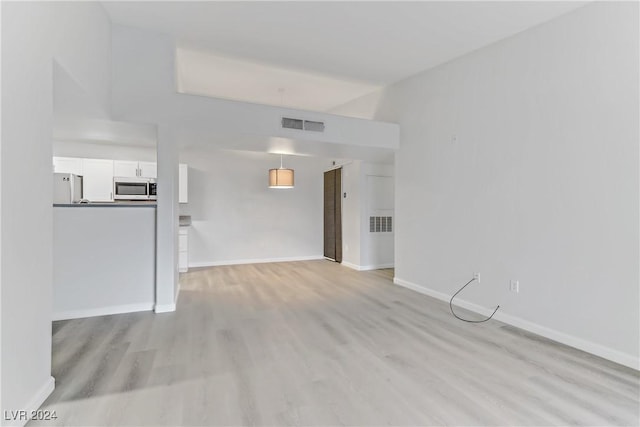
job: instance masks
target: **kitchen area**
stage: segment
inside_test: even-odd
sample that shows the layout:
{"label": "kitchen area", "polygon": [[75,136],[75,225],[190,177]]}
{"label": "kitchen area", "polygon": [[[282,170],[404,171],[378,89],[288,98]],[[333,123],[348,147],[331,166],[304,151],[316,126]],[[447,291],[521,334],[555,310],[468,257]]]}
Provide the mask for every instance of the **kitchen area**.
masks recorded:
{"label": "kitchen area", "polygon": [[[54,141],[52,164],[53,170],[53,320],[59,320],[131,312],[153,310],[156,303],[156,250],[157,164],[155,160],[155,147],[139,147],[87,142],[70,142]],[[190,217],[180,217],[178,271],[185,272],[188,268],[188,233]],[[179,164],[179,203],[188,204],[188,165]]]}

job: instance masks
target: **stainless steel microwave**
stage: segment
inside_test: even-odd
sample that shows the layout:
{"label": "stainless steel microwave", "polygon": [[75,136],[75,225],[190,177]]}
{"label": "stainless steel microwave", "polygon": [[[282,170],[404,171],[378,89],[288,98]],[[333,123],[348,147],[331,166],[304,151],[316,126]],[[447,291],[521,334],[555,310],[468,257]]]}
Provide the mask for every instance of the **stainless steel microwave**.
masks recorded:
{"label": "stainless steel microwave", "polygon": [[114,177],[114,200],[157,200],[157,194],[156,189],[157,187],[156,180],[151,178],[121,177]]}

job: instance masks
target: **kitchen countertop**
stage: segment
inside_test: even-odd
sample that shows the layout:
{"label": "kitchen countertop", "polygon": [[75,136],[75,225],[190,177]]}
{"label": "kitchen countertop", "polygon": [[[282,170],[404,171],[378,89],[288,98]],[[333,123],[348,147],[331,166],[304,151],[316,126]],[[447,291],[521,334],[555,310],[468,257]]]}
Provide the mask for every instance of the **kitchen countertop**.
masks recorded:
{"label": "kitchen countertop", "polygon": [[53,206],[56,207],[71,207],[76,208],[85,207],[109,207],[107,208],[133,207],[154,208],[158,205],[156,201],[123,201],[121,202],[101,202],[79,203],[62,203],[64,204],[54,203]]}

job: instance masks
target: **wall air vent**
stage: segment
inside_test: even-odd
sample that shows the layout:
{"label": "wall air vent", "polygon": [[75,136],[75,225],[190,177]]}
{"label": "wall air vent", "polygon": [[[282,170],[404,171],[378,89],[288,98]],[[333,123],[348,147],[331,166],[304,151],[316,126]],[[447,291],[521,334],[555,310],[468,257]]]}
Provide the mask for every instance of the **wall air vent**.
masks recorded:
{"label": "wall air vent", "polygon": [[323,122],[314,121],[282,117],[282,127],[288,129],[292,129],[309,131],[322,132],[324,131],[325,126]]}
{"label": "wall air vent", "polygon": [[322,122],[313,121],[305,120],[304,123],[304,130],[308,131],[323,132],[324,130],[324,123]]}
{"label": "wall air vent", "polygon": [[302,130],[304,127],[304,121],[300,119],[296,119],[283,117],[282,120],[282,127],[284,128],[291,129],[295,129]]}
{"label": "wall air vent", "polygon": [[392,232],[392,216],[370,216],[369,220],[370,232]]}

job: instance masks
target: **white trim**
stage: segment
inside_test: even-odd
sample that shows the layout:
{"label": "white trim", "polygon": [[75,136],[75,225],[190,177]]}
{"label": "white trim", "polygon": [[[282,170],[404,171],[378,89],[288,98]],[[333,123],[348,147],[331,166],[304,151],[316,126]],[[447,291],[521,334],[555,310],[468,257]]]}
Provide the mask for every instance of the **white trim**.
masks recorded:
{"label": "white trim", "polygon": [[53,321],[81,318],[109,315],[153,310],[153,303],[149,303],[143,303],[112,306],[88,309],[74,310],[58,312],[53,314]]}
{"label": "white trim", "polygon": [[11,425],[23,426],[27,424],[31,419],[32,412],[38,410],[53,391],[55,387],[55,381],[54,377],[50,376],[37,392],[28,403],[24,406],[23,410],[25,410],[27,415],[26,419],[4,420],[5,422],[12,423],[17,423]]}
{"label": "white trim", "polygon": [[343,260],[341,263],[342,265],[355,270],[360,271],[361,271],[361,267],[360,266]]}
{"label": "white trim", "polygon": [[181,290],[181,283],[179,279],[178,280],[178,284],[176,293],[174,303],[177,308],[177,305],[179,297]]}
{"label": "white trim", "polygon": [[154,312],[157,314],[161,313],[174,312],[176,311],[176,302],[169,304],[156,304],[154,308]]}
{"label": "white trim", "polygon": [[340,164],[332,165],[329,169],[325,169],[324,172],[328,172],[334,170],[339,169],[346,165],[353,163],[353,161],[347,161],[347,162]]}
{"label": "white trim", "polygon": [[[634,356],[566,333],[540,325],[513,315],[498,311],[495,315],[494,319],[530,332],[595,355],[631,368],[636,370],[640,370],[640,358]],[[443,301],[449,302],[451,296],[435,290],[395,277],[394,276],[393,282],[398,285]],[[490,308],[486,308],[464,300],[456,299],[456,305],[471,311],[484,315],[490,315],[494,310]]]}
{"label": "white trim", "polygon": [[311,255],[313,256],[291,257],[278,258],[256,259],[243,259],[235,260],[217,261],[197,262],[193,262],[189,263],[189,268],[207,267],[216,266],[234,265],[247,264],[268,263],[287,262],[299,261],[318,260],[324,259],[323,255]]}
{"label": "white trim", "polygon": [[373,270],[390,268],[394,268],[394,263],[384,264],[374,265],[362,266],[348,262],[343,260],[341,263],[345,266],[358,271],[366,271]]}
{"label": "white trim", "polygon": [[365,266],[359,266],[362,271],[374,270],[381,269],[394,268],[394,263],[390,263],[386,264],[371,265]]}

